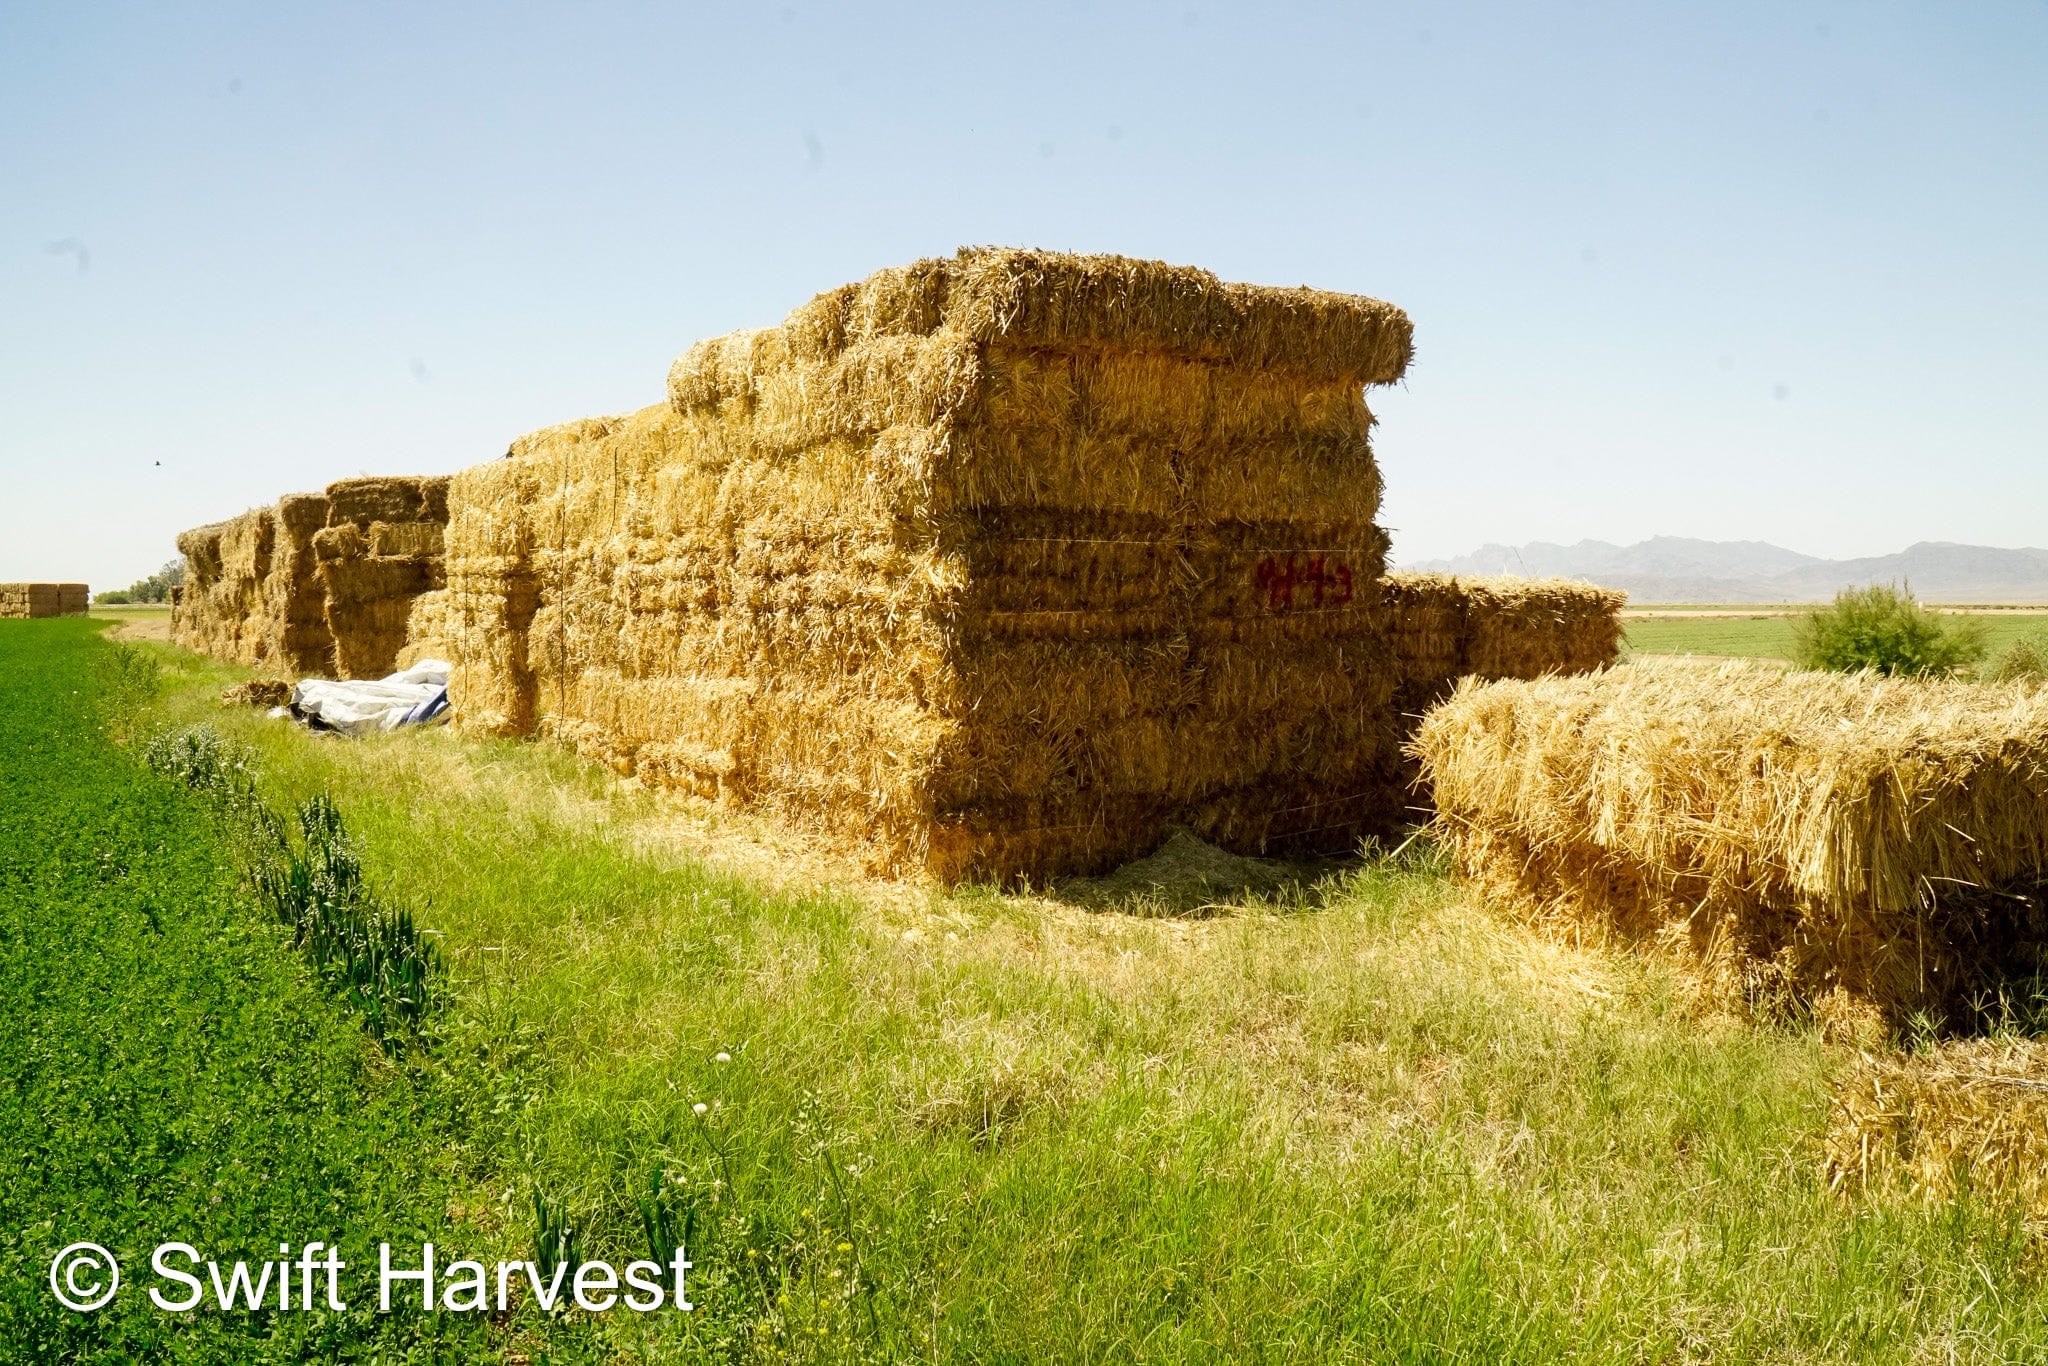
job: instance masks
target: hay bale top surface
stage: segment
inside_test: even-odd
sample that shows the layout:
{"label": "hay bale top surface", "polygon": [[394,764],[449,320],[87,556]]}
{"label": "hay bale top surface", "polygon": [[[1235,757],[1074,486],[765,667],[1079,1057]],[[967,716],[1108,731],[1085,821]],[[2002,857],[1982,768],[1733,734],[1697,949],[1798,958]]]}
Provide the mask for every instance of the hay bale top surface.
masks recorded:
{"label": "hay bale top surface", "polygon": [[1531,600],[1564,603],[1589,610],[1616,611],[1626,602],[1626,592],[1581,580],[1552,577],[1538,578],[1511,575],[1463,576],[1430,571],[1393,571],[1388,572],[1383,582],[1383,590],[1392,594],[1442,593],[1488,600],[1505,606]]}
{"label": "hay bale top surface", "polygon": [[188,558],[210,559],[218,557],[221,539],[231,525],[231,519],[189,529],[178,534],[175,540],[176,548]]}
{"label": "hay bale top surface", "polygon": [[1595,674],[1465,685],[1425,719],[1416,744],[1447,819],[1509,825],[1536,841],[1590,842],[1677,875],[1705,873],[1762,889],[1775,885],[1808,897],[1904,910],[1942,893],[2048,878],[2048,694],[2019,687],[1788,671],[1742,662],[1710,668],[1678,659],[1630,663]]}
{"label": "hay bale top surface", "polygon": [[385,522],[446,521],[447,493],[451,475],[362,477],[334,482],[324,490],[327,524]]}
{"label": "hay bale top surface", "polygon": [[323,494],[299,493],[284,495],[275,506],[274,514],[280,526],[296,531],[310,531],[325,525],[328,514],[328,503]]}
{"label": "hay bale top surface", "polygon": [[1082,255],[1009,248],[964,248],[952,258],[934,258],[876,272],[865,280],[820,295],[791,313],[781,326],[700,343],[676,363],[670,384],[680,396],[706,389],[687,382],[690,374],[718,366],[718,353],[780,349],[801,360],[828,360],[854,344],[890,337],[918,337],[948,331],[980,344],[999,343],[1026,349],[1070,349],[1154,353],[1360,385],[1389,383],[1403,376],[1412,354],[1412,324],[1402,309],[1380,300],[1307,288],[1281,288],[1225,282],[1206,270],[1110,255]]}

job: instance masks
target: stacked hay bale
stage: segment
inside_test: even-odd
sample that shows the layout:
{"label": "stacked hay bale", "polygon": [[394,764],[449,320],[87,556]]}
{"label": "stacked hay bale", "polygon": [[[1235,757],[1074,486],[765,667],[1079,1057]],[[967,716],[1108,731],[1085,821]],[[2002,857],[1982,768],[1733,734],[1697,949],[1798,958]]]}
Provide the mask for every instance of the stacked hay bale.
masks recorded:
{"label": "stacked hay bale", "polygon": [[416,599],[442,588],[443,533],[447,520],[448,476],[360,478],[333,483],[324,491],[325,525],[310,537],[320,576],[324,620],[332,639],[335,675],[349,679],[385,677],[395,669],[408,644],[408,625]]}
{"label": "stacked hay bale", "polygon": [[43,618],[68,615],[84,615],[88,610],[90,601],[88,585],[76,583],[21,582],[0,584],[0,618]]}
{"label": "stacked hay bale", "polygon": [[1622,592],[1576,581],[1511,577],[1462,577],[1434,573],[1390,572],[1381,587],[1380,616],[1392,650],[1395,672],[1394,703],[1405,742],[1389,759],[1387,784],[1406,795],[1408,812],[1418,821],[1428,821],[1433,807],[1417,761],[1404,745],[1426,712],[1449,695],[1460,679],[1534,679],[1551,673],[1584,673],[1613,664],[1620,654]]}
{"label": "stacked hay bale", "polygon": [[228,623],[241,620],[237,593],[226,584],[226,565],[221,546],[227,523],[214,523],[180,532],[175,542],[185,564],[184,581],[173,595],[171,635],[173,641],[190,649],[219,658],[234,659],[235,643]]}
{"label": "stacked hay bale", "polygon": [[2037,971],[2048,877],[2048,695],[2016,688],[1660,661],[1532,682],[1467,683],[1425,719],[1415,745],[1439,808],[1439,828],[1463,871],[1492,896],[1573,928],[1681,949],[1716,982],[1752,1001],[1859,1011],[1894,1025],[1916,1012],[1956,1022],[2007,975]]}
{"label": "stacked hay bale", "polygon": [[1381,611],[1398,670],[1397,702],[1405,714],[1416,718],[1448,694],[1460,678],[1531,679],[1551,673],[1583,673],[1606,667],[1617,660],[1624,630],[1619,616],[1626,594],[1580,581],[1513,577],[1463,577],[1431,573],[1389,573],[1381,589]]}
{"label": "stacked hay bale", "polygon": [[186,531],[176,541],[186,561],[186,583],[173,610],[172,639],[182,645],[230,662],[299,675],[325,672],[332,664],[333,640],[326,618],[312,536],[326,523],[326,500],[320,495],[289,495],[273,507],[255,509],[227,521]]}
{"label": "stacked hay bale", "polygon": [[667,405],[535,433],[499,462],[459,474],[451,494],[445,610],[458,715],[485,730],[553,733],[651,780],[773,805],[864,845],[880,868],[921,868],[941,878],[1034,876],[1103,866],[1150,849],[1174,823],[1234,849],[1343,848],[1396,814],[1382,762],[1397,741],[1387,646],[1374,612],[1385,549],[1363,387],[1399,378],[1410,356],[1409,320],[1394,306],[1352,296],[1227,284],[1204,272],[1118,258],[985,250],[891,270],[817,298],[778,327],[699,344],[674,365]]}
{"label": "stacked hay bale", "polygon": [[275,505],[181,534],[177,544],[187,563],[187,579],[173,606],[173,640],[227,661],[301,677],[375,678],[391,673],[407,643],[407,628],[415,599],[440,587],[441,535],[447,519],[447,476],[357,478],[330,485],[324,493],[287,495]]}
{"label": "stacked hay bale", "polygon": [[260,657],[250,662],[258,666],[273,666],[294,676],[327,674],[332,671],[335,641],[326,610],[326,590],[314,539],[327,524],[330,508],[321,494],[291,494],[281,499],[271,511],[273,527],[269,573],[262,577],[262,592],[265,626]]}

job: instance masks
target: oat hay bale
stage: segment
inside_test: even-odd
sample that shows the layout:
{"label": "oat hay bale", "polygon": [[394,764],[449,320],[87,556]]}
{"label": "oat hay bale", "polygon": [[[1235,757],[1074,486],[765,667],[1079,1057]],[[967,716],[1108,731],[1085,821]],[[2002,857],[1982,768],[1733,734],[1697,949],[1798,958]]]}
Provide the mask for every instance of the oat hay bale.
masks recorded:
{"label": "oat hay bale", "polygon": [[1684,949],[1711,977],[1747,995],[1807,1004],[1837,992],[1895,1023],[1916,1010],[1959,1019],[1976,991],[2038,964],[2043,931],[2040,898],[2048,876],[2048,695],[2008,686],[1792,672],[1738,662],[1712,669],[1684,661],[1643,661],[1584,676],[1463,685],[1423,721],[1415,746],[1439,808],[1438,829],[1465,872],[1492,896],[1574,926]]}
{"label": "oat hay bale", "polygon": [[554,734],[648,780],[772,806],[866,848],[878,869],[1001,878],[1093,870],[1150,850],[1175,823],[1238,852],[1345,847],[1394,814],[1380,768],[1390,745],[1392,677],[1373,609],[1386,553],[1363,387],[1399,378],[1410,356],[1409,320],[1391,304],[1315,291],[1226,284],[1206,272],[1120,258],[977,249],[891,271],[815,298],[779,326],[699,343],[672,367],[667,404],[549,429],[515,443],[509,458],[462,472],[451,487],[444,620],[461,723],[493,732]]}
{"label": "oat hay bale", "polygon": [[443,542],[447,516],[448,476],[358,478],[332,484],[324,491],[325,523],[311,538],[321,580],[324,624],[332,638],[335,676],[346,679],[381,678],[395,671],[405,650],[415,601],[443,587]]}
{"label": "oat hay bale", "polygon": [[1460,679],[1538,678],[1547,674],[1586,672],[1613,664],[1618,657],[1622,633],[1619,612],[1626,596],[1617,591],[1569,580],[1455,576],[1431,573],[1397,572],[1388,574],[1381,587],[1379,614],[1393,657],[1399,742],[1391,747],[1387,783],[1408,795],[1409,809],[1418,821],[1428,820],[1433,806],[1417,762],[1406,748],[1425,712],[1449,695]]}
{"label": "oat hay bale", "polygon": [[83,615],[88,611],[90,599],[88,585],[75,583],[20,582],[0,584],[0,618],[41,618],[69,615]]}
{"label": "oat hay bale", "polygon": [[226,661],[300,676],[326,673],[332,668],[333,640],[328,625],[312,537],[326,523],[327,507],[322,495],[300,494],[287,496],[277,504],[180,534],[177,544],[187,563],[187,583],[172,611],[172,638],[179,644]]}
{"label": "oat hay bale", "polygon": [[1584,673],[1613,664],[1618,658],[1623,632],[1619,614],[1626,594],[1579,581],[1508,576],[1474,577],[1400,572],[1390,573],[1382,587],[1381,609],[1399,673],[1399,700],[1404,710],[1417,716],[1445,696],[1463,677],[1533,679],[1550,673]]}

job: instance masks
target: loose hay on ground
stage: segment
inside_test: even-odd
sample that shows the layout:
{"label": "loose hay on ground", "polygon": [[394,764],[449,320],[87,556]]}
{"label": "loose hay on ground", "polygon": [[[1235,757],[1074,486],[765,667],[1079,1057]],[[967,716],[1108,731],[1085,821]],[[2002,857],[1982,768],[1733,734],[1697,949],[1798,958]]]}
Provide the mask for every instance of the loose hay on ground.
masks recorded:
{"label": "loose hay on ground", "polygon": [[223,707],[255,706],[268,707],[282,706],[290,701],[294,685],[288,680],[263,678],[242,682],[223,690],[219,700]]}
{"label": "loose hay on ground", "polygon": [[1853,1063],[1838,1084],[1837,1102],[1826,1142],[1826,1171],[1836,1189],[1910,1189],[1939,1199],[1967,1190],[2019,1202],[2037,1216],[2048,1217],[2048,1043],[2031,1040],[1973,1040],[1953,1043],[1910,1055],[1864,1054]]}
{"label": "loose hay on ground", "polygon": [[1414,746],[1439,807],[1438,829],[1465,873],[1496,898],[1580,930],[1684,949],[1713,981],[1747,997],[1807,1006],[1840,996],[1896,1023],[1916,1011],[1959,1022],[1977,991],[2039,966],[2042,885],[2048,882],[2048,697],[2016,688],[1782,671],[1740,663],[1712,669],[1643,661],[1582,677],[1465,685],[1426,718]]}

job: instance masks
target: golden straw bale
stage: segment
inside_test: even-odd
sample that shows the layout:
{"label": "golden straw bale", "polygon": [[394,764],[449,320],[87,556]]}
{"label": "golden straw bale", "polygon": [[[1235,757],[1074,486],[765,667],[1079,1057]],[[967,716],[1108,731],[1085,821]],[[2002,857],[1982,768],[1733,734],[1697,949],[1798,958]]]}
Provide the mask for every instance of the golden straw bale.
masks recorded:
{"label": "golden straw bale", "polygon": [[447,476],[363,478],[338,482],[319,494],[290,494],[273,506],[183,534],[178,543],[187,560],[187,583],[173,609],[173,640],[235,663],[277,669],[296,677],[315,675],[373,679],[390,673],[407,643],[407,624],[414,599],[442,587],[442,530],[446,522]]}
{"label": "golden straw bale", "polygon": [[2033,1040],[1977,1040],[1956,1041],[1913,1054],[1862,1054],[1838,1080],[1836,1105],[1825,1143],[1825,1170],[1834,1189],[1913,1190],[1932,1198],[1946,1198],[1964,1190],[2020,1203],[2037,1217],[2048,1216],[2048,1044]]}
{"label": "golden straw bale", "polygon": [[408,649],[408,623],[418,598],[444,588],[443,537],[447,514],[448,476],[361,477],[329,485],[324,494],[327,510],[325,525],[312,536],[321,579],[323,617],[333,638],[334,668],[341,678],[378,678],[393,672]]}
{"label": "golden straw bale", "polygon": [[497,735],[530,734],[534,724],[534,684],[527,660],[528,634],[537,603],[537,587],[531,567],[532,526],[526,510],[535,486],[529,464],[508,459],[467,468],[455,476],[449,493],[450,517],[446,538],[444,627],[451,670],[450,699],[462,698],[456,717],[464,728]]}
{"label": "golden straw bale", "polygon": [[89,592],[87,584],[23,582],[0,584],[0,618],[44,618],[68,615],[83,615],[89,610]]}
{"label": "golden straw bale", "polygon": [[177,541],[187,560],[187,583],[173,612],[172,638],[182,645],[242,665],[275,669],[296,676],[328,671],[334,644],[325,619],[313,537],[326,518],[326,503],[320,495],[290,495],[271,507],[252,510],[228,521],[186,532]]}
{"label": "golden straw bale", "polygon": [[1473,577],[1395,571],[1382,584],[1381,610],[1399,668],[1401,705],[1417,714],[1444,697],[1461,677],[1534,679],[1549,673],[1582,673],[1614,664],[1620,652],[1623,593],[1578,581],[1507,576]]}
{"label": "golden straw bale", "polygon": [[1343,848],[1397,814],[1381,773],[1397,746],[1387,649],[1374,612],[1386,548],[1362,386],[1398,378],[1411,349],[1406,315],[1373,299],[1225,284],[1204,272],[1118,258],[969,250],[872,277],[801,306],[780,326],[698,343],[671,368],[668,404],[538,431],[451,486],[442,623],[459,723],[492,732],[551,734],[644,779],[770,806],[865,846],[878,870],[921,870],[943,878],[1049,876],[1145,853],[1176,823],[1236,849]]}
{"label": "golden straw bale", "polygon": [[1895,1022],[1916,1011],[1957,1019],[1974,992],[2038,961],[2041,889],[2048,880],[2048,695],[2013,687],[1784,671],[1739,662],[1712,669],[1685,661],[1644,661],[1589,675],[1464,685],[1425,718],[1414,746],[1439,808],[1438,829],[1467,875],[1495,897],[1573,926],[1683,948],[1714,978],[1747,995],[1806,1004],[1837,991]]}
{"label": "golden straw bale", "polygon": [[427,659],[447,661],[451,652],[448,639],[450,629],[447,590],[443,588],[420,593],[412,600],[404,628],[404,643],[396,662],[396,668],[405,669]]}

